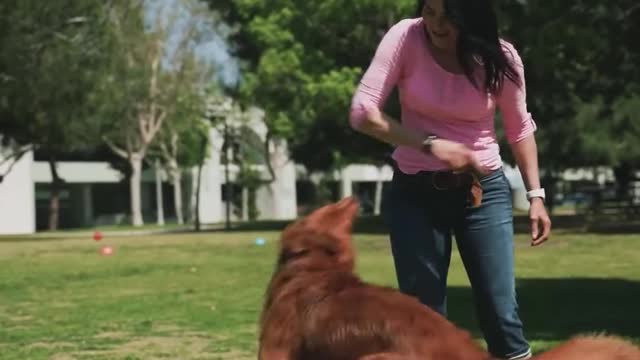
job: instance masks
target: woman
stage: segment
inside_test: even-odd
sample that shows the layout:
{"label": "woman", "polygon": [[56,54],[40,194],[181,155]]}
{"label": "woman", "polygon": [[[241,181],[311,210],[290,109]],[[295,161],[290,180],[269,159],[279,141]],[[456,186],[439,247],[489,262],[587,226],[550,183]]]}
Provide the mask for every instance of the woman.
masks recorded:
{"label": "woman", "polygon": [[[527,110],[523,64],[515,48],[498,36],[496,16],[488,0],[424,0],[419,3],[419,18],[401,20],[386,33],[353,98],[350,121],[352,127],[377,139],[396,145],[393,158],[396,165],[389,198],[385,211],[391,228],[390,241],[400,290],[417,297],[425,304],[446,316],[446,283],[451,251],[451,236],[455,235],[459,251],[472,286],[478,319],[490,352],[496,357],[510,359],[529,359],[531,353],[518,312],[515,287],[512,206],[510,188],[502,169],[502,162],[494,128],[494,116],[497,107],[501,112],[504,129],[528,191],[533,247],[542,244],[549,236],[551,223],[544,205],[544,190],[540,187],[534,122]],[[398,87],[401,101],[402,123],[380,111],[394,85]]]}

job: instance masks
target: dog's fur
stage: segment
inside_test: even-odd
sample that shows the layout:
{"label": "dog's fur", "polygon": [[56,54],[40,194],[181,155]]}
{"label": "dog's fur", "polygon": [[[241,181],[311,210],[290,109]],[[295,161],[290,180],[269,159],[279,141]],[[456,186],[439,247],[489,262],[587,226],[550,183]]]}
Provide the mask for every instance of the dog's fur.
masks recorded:
{"label": "dog's fur", "polygon": [[[439,314],[420,303],[417,299],[403,294],[391,288],[371,285],[360,280],[354,273],[354,252],[351,242],[351,228],[360,206],[352,197],[323,207],[303,219],[288,226],[282,234],[277,265],[267,291],[261,322],[259,360],[311,360],[320,359],[343,360],[398,360],[402,359],[443,360],[488,360],[492,357],[475,342],[467,331],[459,329]],[[603,337],[580,337],[535,358],[542,360],[640,360],[640,350],[621,340]]]}
{"label": "dog's fur", "polygon": [[628,342],[616,337],[600,335],[601,336],[579,336],[569,340],[569,341],[538,356],[534,357],[535,360],[611,360],[640,360],[640,349]]}

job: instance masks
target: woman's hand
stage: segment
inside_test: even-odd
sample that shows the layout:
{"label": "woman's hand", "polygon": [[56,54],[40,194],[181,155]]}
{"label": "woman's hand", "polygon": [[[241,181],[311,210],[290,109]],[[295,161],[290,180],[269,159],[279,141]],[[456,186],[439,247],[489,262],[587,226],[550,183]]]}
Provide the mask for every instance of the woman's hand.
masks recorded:
{"label": "woman's hand", "polygon": [[531,201],[531,205],[529,211],[529,215],[531,223],[532,246],[537,246],[548,240],[551,229],[551,221],[543,202],[542,198],[533,198]]}
{"label": "woman's hand", "polygon": [[472,150],[463,144],[443,139],[437,139],[432,142],[431,149],[431,153],[437,158],[447,163],[453,172],[461,172],[469,170],[473,170],[479,174],[484,174],[488,173],[487,169],[483,167],[473,154]]}

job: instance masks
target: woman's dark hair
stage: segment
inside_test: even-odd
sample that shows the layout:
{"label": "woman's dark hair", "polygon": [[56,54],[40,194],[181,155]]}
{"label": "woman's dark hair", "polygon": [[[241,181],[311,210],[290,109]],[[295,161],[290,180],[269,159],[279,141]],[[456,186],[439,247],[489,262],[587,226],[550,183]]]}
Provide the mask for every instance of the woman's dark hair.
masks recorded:
{"label": "woman's dark hair", "polygon": [[[499,38],[497,18],[490,0],[443,0],[446,16],[453,25],[457,27],[459,34],[457,46],[457,56],[467,78],[477,87],[474,69],[478,61],[484,66],[484,89],[492,94],[496,94],[501,90],[505,77],[518,84],[520,80],[518,74],[504,52]],[[423,9],[428,0],[418,0],[416,16],[421,18]]]}

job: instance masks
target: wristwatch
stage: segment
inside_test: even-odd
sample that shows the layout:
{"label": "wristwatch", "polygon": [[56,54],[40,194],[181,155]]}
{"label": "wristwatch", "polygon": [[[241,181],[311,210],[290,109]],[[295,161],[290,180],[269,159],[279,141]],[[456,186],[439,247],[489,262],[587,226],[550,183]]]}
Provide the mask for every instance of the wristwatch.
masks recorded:
{"label": "wristwatch", "polygon": [[422,150],[427,153],[431,153],[431,151],[432,145],[434,140],[438,139],[438,137],[434,135],[429,135],[423,140],[422,145]]}
{"label": "wristwatch", "polygon": [[542,198],[543,200],[544,201],[546,197],[544,188],[539,188],[541,189],[537,189],[531,190],[526,193],[526,197],[528,201],[530,201],[534,198]]}

